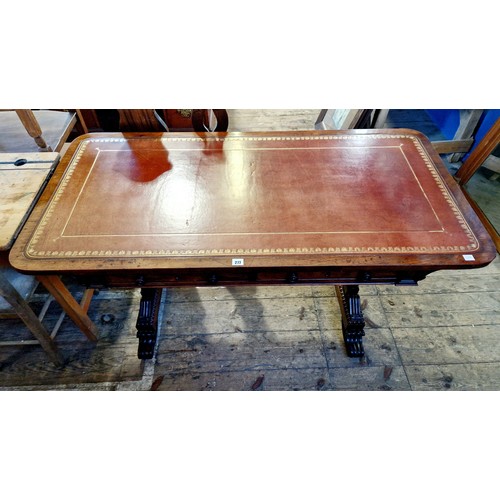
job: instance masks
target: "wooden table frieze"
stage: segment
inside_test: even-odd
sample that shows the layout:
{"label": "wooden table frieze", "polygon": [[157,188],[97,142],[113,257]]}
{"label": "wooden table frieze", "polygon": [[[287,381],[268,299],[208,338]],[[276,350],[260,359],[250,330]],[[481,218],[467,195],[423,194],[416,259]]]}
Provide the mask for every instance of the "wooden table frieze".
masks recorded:
{"label": "wooden table frieze", "polygon": [[89,134],[74,140],[11,252],[11,264],[23,272],[49,276],[71,274],[90,287],[134,287],[143,289],[138,328],[140,358],[152,357],[156,332],[157,310],[161,289],[176,286],[236,286],[246,284],[335,284],[342,312],[344,336],[349,356],[363,356],[364,323],[359,298],[359,285],[383,284],[414,285],[432,271],[485,266],[497,255],[488,234],[425,136],[409,129],[373,130],[227,133],[169,133]]}

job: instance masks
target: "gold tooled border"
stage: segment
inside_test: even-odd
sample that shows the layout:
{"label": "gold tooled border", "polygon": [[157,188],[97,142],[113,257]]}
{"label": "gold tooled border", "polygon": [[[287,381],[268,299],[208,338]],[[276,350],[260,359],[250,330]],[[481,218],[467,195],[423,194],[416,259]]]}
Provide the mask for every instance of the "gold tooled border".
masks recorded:
{"label": "gold tooled border", "polygon": [[[311,254],[377,254],[430,253],[435,252],[446,253],[471,252],[479,250],[479,244],[474,234],[459,209],[451,193],[439,174],[419,138],[408,134],[372,134],[369,138],[390,139],[410,139],[413,143],[469,241],[469,245],[451,246],[436,246],[428,247],[422,246],[380,247],[374,246],[362,247],[354,246],[275,248],[256,249],[252,248],[180,250],[119,250],[37,251],[35,247],[54,213],[58,203],[89,143],[99,143],[128,142],[132,139],[118,138],[88,138],[81,142],[56,190],[54,195],[28,243],[25,254],[27,258],[36,259],[92,258],[107,257],[145,257],[149,258],[162,257],[249,255],[267,255],[290,254],[296,255]],[[308,135],[297,136],[254,136],[236,137],[232,136],[220,137],[161,137],[149,139],[155,142],[221,142],[319,140],[343,140],[357,138],[350,135]]]}

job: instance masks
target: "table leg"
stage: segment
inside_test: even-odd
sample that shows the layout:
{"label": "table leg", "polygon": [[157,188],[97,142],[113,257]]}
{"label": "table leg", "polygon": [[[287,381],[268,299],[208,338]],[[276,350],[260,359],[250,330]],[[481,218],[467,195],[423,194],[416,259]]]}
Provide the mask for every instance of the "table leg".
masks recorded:
{"label": "table leg", "polygon": [[137,336],[139,340],[138,355],[138,359],[152,359],[156,342],[158,327],[158,316],[162,292],[162,288],[143,288],[141,291],[141,298],[138,317],[136,325],[137,331]]}
{"label": "table leg", "polygon": [[41,275],[36,278],[54,297],[63,309],[90,341],[97,341],[98,331],[97,327],[89,318],[85,309],[76,301],[58,276],[52,275]]}
{"label": "table leg", "polygon": [[19,293],[9,281],[0,273],[0,293],[16,312],[19,317],[25,324],[56,366],[63,366],[63,360],[60,354],[58,353],[57,348],[53,340],[34,312]]}
{"label": "table leg", "polygon": [[360,357],[364,356],[364,349],[362,341],[364,334],[364,328],[365,324],[361,307],[359,295],[359,286],[355,285],[335,286],[337,296],[341,310],[342,318],[342,330],[347,353],[349,357]]}

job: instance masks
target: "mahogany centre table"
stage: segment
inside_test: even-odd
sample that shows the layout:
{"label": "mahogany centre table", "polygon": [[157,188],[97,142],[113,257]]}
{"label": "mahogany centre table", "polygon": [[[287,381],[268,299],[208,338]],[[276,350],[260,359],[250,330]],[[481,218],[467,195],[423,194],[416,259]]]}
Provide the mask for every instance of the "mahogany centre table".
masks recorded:
{"label": "mahogany centre table", "polygon": [[59,275],[72,274],[88,287],[137,287],[143,289],[138,321],[139,358],[152,358],[156,338],[158,305],[162,288],[177,286],[209,286],[303,284],[335,284],[342,313],[342,327],[349,356],[363,356],[364,322],[359,299],[359,284],[414,285],[432,271],[485,266],[497,255],[492,241],[426,137],[410,129],[371,130],[228,133],[110,133],[82,135],[71,144],[11,252],[10,263],[21,272],[36,274],[90,339],[96,338],[96,327],[64,288]]}

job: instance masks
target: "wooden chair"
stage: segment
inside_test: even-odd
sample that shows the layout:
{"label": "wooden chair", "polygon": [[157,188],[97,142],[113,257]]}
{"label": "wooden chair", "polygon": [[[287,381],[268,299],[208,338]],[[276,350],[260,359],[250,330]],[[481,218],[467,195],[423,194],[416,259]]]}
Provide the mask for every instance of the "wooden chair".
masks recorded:
{"label": "wooden chair", "polygon": [[81,133],[88,132],[79,110],[4,110],[0,111],[0,153],[25,153],[45,151],[60,152],[64,144],[75,127],[79,127]]}
{"label": "wooden chair", "polygon": [[21,319],[33,335],[36,340],[27,340],[21,341],[17,340],[0,342],[0,346],[9,346],[30,345],[39,343],[56,366],[63,366],[63,360],[54,342],[54,338],[64,318],[64,314],[62,314],[50,334],[42,323],[52,298],[46,301],[38,317],[34,312],[29,305],[28,301],[36,286],[32,280],[28,283],[21,279],[21,283],[15,283],[22,277],[16,273],[10,268],[5,269],[0,269],[0,318],[4,318],[17,317]]}
{"label": "wooden chair", "polygon": [[2,188],[2,195],[0,201],[0,319],[17,317],[21,319],[36,339],[22,341],[1,339],[0,345],[4,346],[40,344],[47,353],[50,359],[58,366],[62,366],[62,360],[53,341],[58,326],[50,335],[42,323],[48,304],[42,310],[39,316],[35,315],[28,303],[38,283],[35,277],[18,273],[11,267],[8,261],[8,253],[37,199],[59,159],[59,154],[54,152],[16,154],[10,153],[0,153],[0,184]]}
{"label": "wooden chair", "polygon": [[480,167],[484,165],[489,156],[500,142],[500,117],[496,121],[455,174],[455,177],[469,202],[476,212],[495,243],[498,252],[500,252],[500,236],[497,228],[494,227],[481,209],[466,190],[466,184]]}
{"label": "wooden chair", "polygon": [[[17,236],[59,160],[59,153],[77,122],[77,111],[29,110],[2,110],[0,114],[0,184],[2,188],[2,195],[0,199],[0,294],[0,318],[19,317],[37,340],[16,340],[0,341],[0,345],[6,346],[40,344],[52,361],[59,367],[64,363],[53,341],[64,317],[63,312],[50,334],[42,323],[46,312],[53,297],[49,296],[39,315],[35,315],[28,302],[38,283],[35,277],[18,273],[8,264],[8,253]],[[84,295],[85,308],[90,303],[91,291],[86,291]],[[82,132],[87,131],[84,122],[80,119],[79,124]]]}

